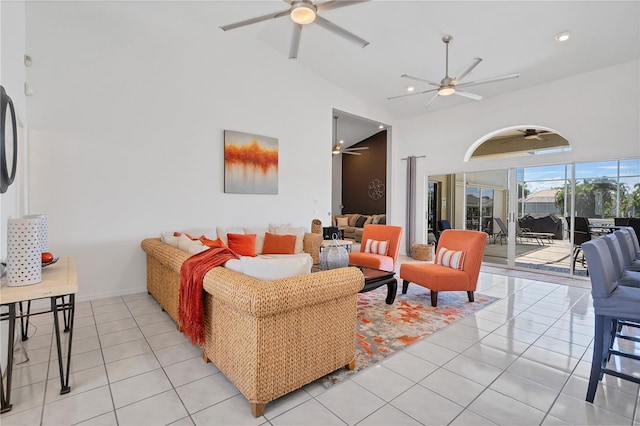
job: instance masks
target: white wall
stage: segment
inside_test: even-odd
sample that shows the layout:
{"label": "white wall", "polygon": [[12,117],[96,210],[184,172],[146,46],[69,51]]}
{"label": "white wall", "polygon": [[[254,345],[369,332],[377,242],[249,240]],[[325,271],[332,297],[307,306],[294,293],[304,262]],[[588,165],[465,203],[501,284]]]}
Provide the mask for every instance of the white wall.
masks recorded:
{"label": "white wall", "polygon": [[[308,71],[294,61],[240,32],[221,32],[210,19],[223,11],[224,2],[31,2],[27,6],[27,44],[34,61],[32,73],[35,96],[29,98],[31,142],[29,191],[31,210],[49,215],[49,245],[55,255],[77,257],[81,299],[145,291],[145,260],[139,243],[143,238],[158,236],[161,231],[220,225],[259,225],[288,222],[309,228],[312,218],[328,221],[331,204],[331,172],[332,108],[390,123],[390,119]],[[279,195],[240,195],[223,193],[223,129],[243,131],[279,138]],[[194,22],[193,16],[202,16],[201,23]]]}
{"label": "white wall", "polygon": [[[426,160],[418,161],[418,176],[471,171],[495,170],[536,165],[640,157],[640,68],[638,60],[607,68],[477,102],[468,102],[461,106],[431,112],[396,123],[394,143],[399,155],[392,161],[399,163],[398,157],[427,154]],[[463,162],[467,150],[476,140],[493,131],[511,126],[533,124],[555,129],[570,142],[573,151],[556,154]],[[404,217],[404,168],[395,168],[393,213],[395,217]],[[423,235],[423,223],[417,223],[416,235]],[[610,79],[615,79],[618,90],[611,90]],[[415,217],[424,217],[424,211],[418,210]],[[416,194],[424,194],[424,187],[419,187]],[[425,180],[418,178],[419,184]]]}

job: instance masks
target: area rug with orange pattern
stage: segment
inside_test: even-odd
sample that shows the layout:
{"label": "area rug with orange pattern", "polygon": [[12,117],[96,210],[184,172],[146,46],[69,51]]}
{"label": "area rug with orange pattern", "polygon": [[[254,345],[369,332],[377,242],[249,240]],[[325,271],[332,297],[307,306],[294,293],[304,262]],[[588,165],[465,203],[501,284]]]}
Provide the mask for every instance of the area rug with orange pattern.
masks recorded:
{"label": "area rug with orange pattern", "polygon": [[357,298],[356,369],[350,370],[342,368],[320,379],[323,386],[328,387],[382,360],[388,356],[410,345],[448,325],[495,302],[499,298],[475,293],[475,302],[469,303],[466,292],[438,292],[438,306],[434,308],[431,304],[430,291],[417,285],[410,285],[407,294],[401,294],[400,287],[394,303],[390,306],[385,303],[387,292],[386,286],[364,293],[358,293]]}

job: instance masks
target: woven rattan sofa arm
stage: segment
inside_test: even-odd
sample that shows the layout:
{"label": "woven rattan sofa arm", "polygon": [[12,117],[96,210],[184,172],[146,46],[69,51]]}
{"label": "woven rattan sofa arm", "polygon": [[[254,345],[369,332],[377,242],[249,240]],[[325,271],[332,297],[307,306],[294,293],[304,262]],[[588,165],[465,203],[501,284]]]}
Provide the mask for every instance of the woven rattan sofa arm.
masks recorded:
{"label": "woven rattan sofa arm", "polygon": [[179,273],[183,262],[193,254],[188,253],[164,243],[158,238],[149,238],[141,241],[141,246],[144,251],[158,260],[162,264]]}
{"label": "woven rattan sofa arm", "polygon": [[205,277],[203,285],[205,290],[211,295],[213,299],[225,304],[234,309],[256,317],[264,317],[279,313],[301,308],[344,297],[351,294],[355,295],[364,286],[364,278],[360,270],[352,267],[299,275],[290,278],[275,280],[260,280],[222,267],[218,267],[211,270]]}

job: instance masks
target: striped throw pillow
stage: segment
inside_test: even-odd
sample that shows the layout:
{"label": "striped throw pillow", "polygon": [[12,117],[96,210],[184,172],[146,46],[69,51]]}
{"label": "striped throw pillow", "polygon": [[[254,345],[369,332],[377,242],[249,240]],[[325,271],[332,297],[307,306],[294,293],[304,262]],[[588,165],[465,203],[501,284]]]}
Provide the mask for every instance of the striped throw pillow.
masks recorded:
{"label": "striped throw pillow", "polygon": [[458,270],[462,270],[463,268],[465,257],[465,251],[456,251],[447,249],[443,247],[440,247],[437,253],[436,259],[436,263],[443,266]]}
{"label": "striped throw pillow", "polygon": [[369,253],[377,254],[386,256],[388,252],[388,247],[389,241],[379,241],[371,239],[366,240],[364,252]]}

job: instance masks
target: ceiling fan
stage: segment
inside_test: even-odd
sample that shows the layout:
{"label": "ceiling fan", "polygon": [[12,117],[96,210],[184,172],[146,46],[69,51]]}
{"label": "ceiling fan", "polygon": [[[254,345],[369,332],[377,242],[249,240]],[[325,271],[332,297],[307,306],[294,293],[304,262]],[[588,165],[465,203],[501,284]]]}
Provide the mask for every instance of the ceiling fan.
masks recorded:
{"label": "ceiling fan", "polygon": [[460,88],[495,82],[519,77],[518,73],[468,82],[460,83],[482,60],[481,58],[475,58],[454,77],[449,77],[449,66],[448,62],[449,56],[449,43],[452,41],[453,37],[449,35],[445,35],[442,39],[446,47],[445,77],[439,83],[404,74],[400,77],[418,81],[425,82],[438,88],[391,97],[388,100],[414,95],[432,92],[437,92],[427,103],[424,108],[428,108],[439,96],[447,96],[454,94],[476,100],[482,100],[483,96],[459,90]]}
{"label": "ceiling fan", "polygon": [[337,127],[338,121],[339,116],[333,116],[334,122],[333,131],[334,129],[333,145],[332,154],[335,155],[343,154],[356,155],[361,155],[360,151],[369,149],[369,147],[352,147],[344,148],[343,146],[344,140],[338,140],[337,132],[338,133]]}
{"label": "ceiling fan", "polygon": [[535,129],[526,129],[524,130],[518,129],[518,131],[523,133],[523,138],[529,140],[533,139],[541,141],[542,141],[546,140],[540,136],[542,136],[553,133],[554,132],[546,131],[539,131]]}
{"label": "ceiling fan", "polygon": [[219,27],[225,31],[289,15],[294,24],[294,30],[291,42],[289,58],[293,59],[297,58],[300,43],[300,39],[303,26],[314,22],[320,26],[348,40],[365,47],[370,43],[350,32],[322,17],[318,13],[367,1],[369,0],[350,1],[352,0],[333,0],[320,3],[316,3],[311,0],[282,0],[290,5],[289,9],[282,11],[268,14]]}

